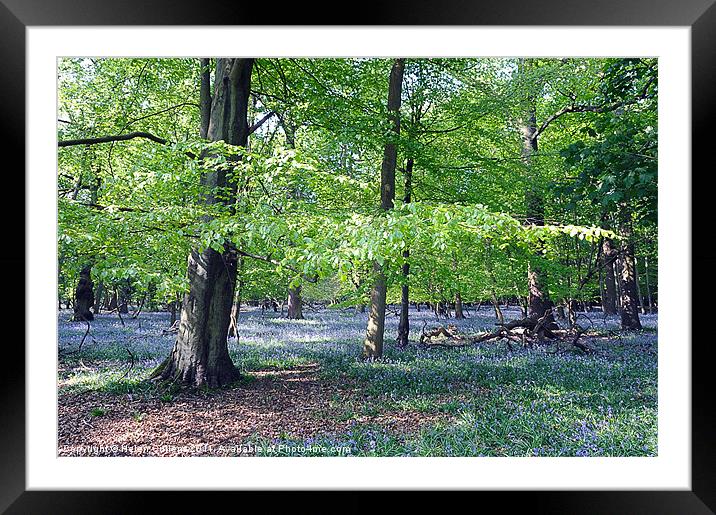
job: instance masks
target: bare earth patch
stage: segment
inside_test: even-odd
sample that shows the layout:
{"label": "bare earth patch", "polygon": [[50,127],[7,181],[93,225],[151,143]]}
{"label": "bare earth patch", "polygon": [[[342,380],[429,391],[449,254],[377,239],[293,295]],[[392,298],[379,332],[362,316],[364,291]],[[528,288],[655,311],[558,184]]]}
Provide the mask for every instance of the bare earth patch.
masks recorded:
{"label": "bare earth patch", "polygon": [[[245,384],[211,393],[196,391],[181,392],[168,403],[156,398],[150,399],[94,392],[60,394],[58,404],[58,456],[217,456],[250,455],[256,451],[246,444],[248,438],[306,438],[345,431],[352,422],[332,417],[331,400],[355,398],[356,393],[341,386],[320,381],[317,377],[318,364],[308,364],[285,370],[265,370],[248,373],[255,379]],[[375,424],[404,434],[418,431],[422,425],[446,418],[443,414],[426,414],[407,410],[354,417],[355,422]]]}

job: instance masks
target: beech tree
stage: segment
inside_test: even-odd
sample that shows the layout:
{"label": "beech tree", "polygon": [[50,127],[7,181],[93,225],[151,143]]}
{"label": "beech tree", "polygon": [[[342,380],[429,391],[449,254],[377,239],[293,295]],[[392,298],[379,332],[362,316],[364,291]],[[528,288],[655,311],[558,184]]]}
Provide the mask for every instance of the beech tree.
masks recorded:
{"label": "beech tree", "polygon": [[[367,358],[376,358],[381,356],[383,352],[387,286],[382,264],[377,260],[373,263],[374,285],[372,289],[367,331],[363,346],[363,356]],[[397,159],[397,141],[393,139],[385,143],[381,174],[381,199],[380,208],[385,211],[391,210],[394,204],[395,192],[395,171]],[[400,110],[405,59],[399,58],[394,61],[390,74],[387,107],[392,126],[393,138],[397,138],[400,133]]]}
{"label": "beech tree", "polygon": [[[156,377],[196,386],[207,385],[211,388],[228,384],[239,378],[239,372],[232,362],[228,352],[227,337],[234,294],[238,253],[232,243],[225,242],[221,251],[210,246],[202,251],[195,248],[189,254],[187,272],[190,287],[183,300],[178,337],[170,356],[155,372]],[[206,134],[209,141],[223,141],[232,146],[245,147],[249,137],[248,108],[253,58],[218,58],[216,62],[215,84]],[[236,183],[224,167],[216,166],[207,169],[202,177],[202,185],[206,186],[205,200],[207,204],[232,204],[237,190]],[[241,157],[238,151],[229,161],[239,161]],[[207,151],[203,157],[208,159],[212,155]]]}

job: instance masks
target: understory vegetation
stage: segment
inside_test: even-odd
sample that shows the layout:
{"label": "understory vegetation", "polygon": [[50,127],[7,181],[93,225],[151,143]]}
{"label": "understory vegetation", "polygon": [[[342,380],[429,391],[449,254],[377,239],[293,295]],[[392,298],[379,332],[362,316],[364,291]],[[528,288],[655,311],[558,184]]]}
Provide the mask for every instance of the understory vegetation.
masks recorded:
{"label": "understory vegetation", "polygon": [[[162,334],[168,323],[168,313],[146,313],[122,326],[116,315],[98,315],[80,352],[75,352],[87,327],[66,321],[73,315],[68,310],[60,313],[61,366],[58,378],[61,401],[60,422],[63,427],[81,427],[81,434],[60,438],[60,454],[72,454],[72,445],[100,445],[109,434],[117,449],[105,449],[101,455],[229,455],[464,456],[653,456],[657,454],[657,354],[656,315],[643,317],[644,331],[618,336],[619,320],[588,312],[594,324],[589,339],[595,354],[587,355],[574,348],[515,348],[512,352],[502,342],[457,349],[422,347],[417,344],[399,351],[390,346],[380,360],[369,363],[356,357],[355,341],[361,337],[367,317],[336,309],[322,309],[309,313],[304,321],[292,321],[256,307],[241,315],[240,340],[228,340],[232,359],[243,372],[241,380],[225,389],[187,392],[148,381],[147,376],[173,346],[173,335]],[[272,409],[286,408],[288,416],[265,426],[258,421],[262,415],[271,417],[271,409],[245,415],[248,428],[234,431],[235,439],[206,424],[186,408],[196,402],[220,406],[236,402],[225,393],[237,389],[250,393],[248,405],[262,405],[267,395],[275,404]],[[495,316],[485,308],[456,324],[467,333],[490,330]],[[434,313],[410,311],[415,323],[435,322]],[[203,440],[181,431],[188,425],[203,435]],[[397,327],[396,316],[387,319],[388,329]],[[520,315],[513,307],[505,315]]]}

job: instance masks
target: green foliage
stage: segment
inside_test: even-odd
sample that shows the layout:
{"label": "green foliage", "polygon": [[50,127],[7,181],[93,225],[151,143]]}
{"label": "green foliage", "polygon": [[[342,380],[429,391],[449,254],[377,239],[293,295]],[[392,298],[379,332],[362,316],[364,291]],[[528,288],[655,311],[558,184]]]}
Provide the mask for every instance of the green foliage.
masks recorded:
{"label": "green foliage", "polygon": [[[199,139],[199,59],[91,59],[60,59],[59,140],[144,130],[167,140],[166,146],[141,138],[113,143],[59,149],[58,206],[59,289],[61,298],[71,298],[80,268],[92,263],[92,279],[111,289],[124,284],[154,304],[171,303],[185,288],[186,256],[191,248],[222,250],[229,241],[246,254],[241,269],[242,298],[284,298],[287,286],[303,284],[313,276],[332,287],[311,294],[338,303],[364,300],[373,260],[383,264],[389,281],[389,298],[396,299],[404,250],[409,250],[413,300],[446,300],[459,291],[465,301],[526,295],[524,276],[529,263],[538,263],[549,275],[550,294],[556,298],[590,297],[596,290],[594,277],[582,288],[576,288],[588,268],[599,240],[618,228],[615,213],[626,203],[641,233],[656,223],[656,60],[643,59],[407,59],[404,81],[395,209],[388,213],[378,210],[380,168],[383,146],[390,135],[385,99],[390,59],[258,59],[254,70],[250,119],[256,121],[274,113],[251,137],[249,150]],[[526,98],[534,102],[538,124],[567,109],[539,134],[539,149],[527,166],[522,160],[520,130]],[[526,225],[525,191],[529,188],[539,193],[545,206],[545,227]],[[222,191],[207,189],[201,178],[209,169],[227,174],[230,186]],[[411,203],[403,204],[405,161],[413,159]],[[643,251],[656,266],[655,248],[646,242]],[[209,193],[225,202],[210,205],[203,201]]]}

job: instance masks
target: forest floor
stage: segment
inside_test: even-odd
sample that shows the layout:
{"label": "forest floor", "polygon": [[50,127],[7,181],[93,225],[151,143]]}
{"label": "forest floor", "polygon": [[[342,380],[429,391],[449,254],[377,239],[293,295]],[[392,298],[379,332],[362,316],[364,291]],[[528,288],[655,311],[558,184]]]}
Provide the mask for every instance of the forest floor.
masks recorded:
{"label": "forest floor", "polygon": [[[426,348],[416,344],[425,320],[429,327],[450,323],[466,334],[494,329],[494,314],[484,307],[464,320],[437,320],[431,311],[410,309],[412,346],[401,350],[394,346],[398,317],[387,314],[385,357],[370,364],[359,359],[367,318],[350,310],[305,310],[306,320],[287,320],[278,313],[252,308],[242,311],[239,323],[240,340],[229,340],[231,357],[243,373],[241,381],[216,391],[201,389],[182,390],[147,381],[148,373],[168,355],[176,335],[162,333],[169,325],[168,313],[141,313],[136,319],[99,314],[77,353],[88,324],[69,321],[72,313],[62,310],[58,317],[60,357],[58,365],[58,456],[299,456],[338,455],[361,456],[653,456],[657,455],[657,315],[642,315],[643,332],[618,333],[619,319],[588,312],[590,330],[584,341],[595,351],[587,356],[576,348],[521,348],[494,341],[463,348]],[[518,309],[505,310],[506,320],[521,317]]]}

